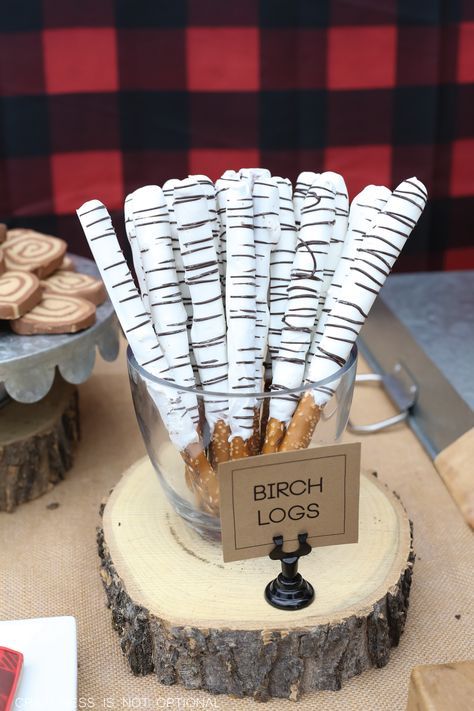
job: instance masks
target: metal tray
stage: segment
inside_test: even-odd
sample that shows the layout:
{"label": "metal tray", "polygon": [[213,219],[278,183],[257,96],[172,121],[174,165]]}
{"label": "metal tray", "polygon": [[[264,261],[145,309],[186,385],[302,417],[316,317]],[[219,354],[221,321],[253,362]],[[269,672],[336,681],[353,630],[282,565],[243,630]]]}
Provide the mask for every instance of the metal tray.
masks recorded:
{"label": "metal tray", "polygon": [[428,452],[433,458],[448,445],[474,426],[474,281],[474,271],[460,272],[403,274],[389,277],[362,330],[359,345],[370,366],[378,373],[393,375],[397,369],[404,374],[405,383],[398,383],[406,389],[408,380],[416,386],[416,397],[408,409],[408,422]]}
{"label": "metal tray", "polygon": [[[6,323],[0,331],[0,401],[5,401],[5,393],[11,398],[24,403],[36,402],[46,395],[52,385],[57,367],[65,381],[76,384],[84,382],[91,374],[94,365],[97,346],[104,360],[112,361],[117,357],[119,348],[118,333],[118,323],[111,302],[107,299],[105,303],[97,308],[96,323],[89,328],[74,334],[42,335],[24,336],[13,333]],[[79,271],[95,277],[99,274],[94,261],[69,254]]]}

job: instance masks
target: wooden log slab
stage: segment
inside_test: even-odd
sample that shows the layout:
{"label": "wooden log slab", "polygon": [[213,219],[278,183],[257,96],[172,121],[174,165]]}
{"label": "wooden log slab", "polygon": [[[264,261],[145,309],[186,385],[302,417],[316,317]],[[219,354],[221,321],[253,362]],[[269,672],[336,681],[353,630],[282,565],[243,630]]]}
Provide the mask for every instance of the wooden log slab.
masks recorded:
{"label": "wooden log slab", "polygon": [[26,404],[10,401],[0,409],[0,511],[12,512],[20,504],[36,498],[45,493],[64,478],[65,473],[71,468],[73,461],[73,449],[79,438],[80,432],[77,388],[57,376],[51,390],[41,401],[31,404]]}
{"label": "wooden log slab", "polygon": [[405,624],[414,559],[410,522],[399,500],[372,476],[362,476],[361,489],[360,543],[316,549],[299,563],[302,574],[316,587],[316,601],[306,609],[286,613],[267,605],[263,596],[265,584],[278,573],[278,565],[267,558],[223,564],[220,545],[203,540],[169,507],[149,460],[144,458],[125,473],[103,508],[103,528],[97,533],[102,576],[114,627],[121,637],[121,647],[134,675],[155,674],[159,682],[243,697],[248,695],[261,702],[275,696],[297,700],[304,691],[315,689],[339,689],[345,680],[373,666],[381,667],[388,663],[391,647],[397,645]]}

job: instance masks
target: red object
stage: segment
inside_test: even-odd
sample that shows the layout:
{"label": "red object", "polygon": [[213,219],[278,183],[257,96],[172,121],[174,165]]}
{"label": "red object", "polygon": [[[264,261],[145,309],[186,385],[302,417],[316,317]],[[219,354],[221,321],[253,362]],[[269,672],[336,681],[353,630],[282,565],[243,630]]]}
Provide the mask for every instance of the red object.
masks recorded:
{"label": "red object", "polygon": [[0,711],[9,711],[13,706],[15,691],[18,684],[23,664],[23,655],[19,652],[4,647],[0,647]]}

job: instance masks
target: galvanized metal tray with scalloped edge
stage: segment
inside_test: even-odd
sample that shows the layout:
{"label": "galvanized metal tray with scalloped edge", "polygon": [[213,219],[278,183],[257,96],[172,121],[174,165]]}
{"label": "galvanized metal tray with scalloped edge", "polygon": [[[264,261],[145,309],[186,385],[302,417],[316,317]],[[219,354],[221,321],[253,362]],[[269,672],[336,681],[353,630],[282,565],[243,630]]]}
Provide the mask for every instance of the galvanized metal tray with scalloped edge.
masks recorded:
{"label": "galvanized metal tray with scalloped edge", "polygon": [[[36,402],[45,396],[52,386],[57,368],[65,380],[74,384],[80,384],[87,380],[93,370],[97,347],[104,360],[111,361],[117,357],[119,348],[119,327],[111,301],[107,299],[103,304],[97,307],[96,322],[93,326],[74,334],[59,334],[26,336],[13,333],[6,324],[0,330],[0,402],[11,398],[24,403]],[[74,263],[78,272],[82,272],[93,276],[98,276],[98,270],[91,260],[73,255],[69,255]]]}

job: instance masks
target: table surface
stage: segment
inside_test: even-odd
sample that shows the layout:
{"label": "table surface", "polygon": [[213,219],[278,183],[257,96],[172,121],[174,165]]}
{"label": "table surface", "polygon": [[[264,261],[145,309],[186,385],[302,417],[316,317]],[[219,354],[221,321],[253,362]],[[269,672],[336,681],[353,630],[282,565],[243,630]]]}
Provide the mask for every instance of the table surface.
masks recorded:
{"label": "table surface", "polygon": [[[145,453],[136,422],[127,379],[123,343],[120,358],[113,364],[97,361],[93,376],[80,387],[82,438],[73,470],[69,472],[65,481],[41,498],[20,507],[14,514],[0,513],[0,549],[2,553],[2,584],[0,588],[0,618],[5,619],[74,614],[78,624],[79,696],[84,707],[107,708],[211,708],[235,710],[255,708],[254,701],[210,696],[205,692],[160,686],[153,677],[134,678],[121,654],[118,637],[113,630],[100,579],[95,537],[99,506],[123,471]],[[414,524],[415,546],[417,554],[407,627],[386,668],[371,670],[348,681],[340,692],[315,692],[304,696],[299,708],[350,711],[405,711],[410,671],[416,665],[474,658],[472,589],[474,582],[474,538],[423,449],[406,424],[362,439],[362,462],[364,470],[374,472],[400,495]],[[392,407],[379,388],[359,388],[352,411],[358,421],[389,415]],[[271,700],[265,709],[295,708],[292,701]]]}

